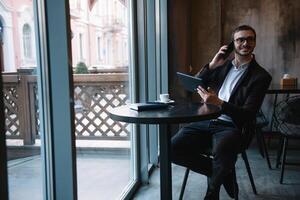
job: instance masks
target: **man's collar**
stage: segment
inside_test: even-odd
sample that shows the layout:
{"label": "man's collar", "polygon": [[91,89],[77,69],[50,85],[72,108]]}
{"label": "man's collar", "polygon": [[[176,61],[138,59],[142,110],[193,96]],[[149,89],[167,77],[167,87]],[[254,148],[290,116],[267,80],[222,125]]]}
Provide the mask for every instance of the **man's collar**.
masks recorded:
{"label": "man's collar", "polygon": [[234,68],[234,69],[239,70],[247,68],[254,59],[254,58],[255,57],[253,53],[252,56],[251,60],[250,60],[247,62],[243,63],[239,65],[236,65],[235,59],[232,60],[232,64]]}
{"label": "man's collar", "polygon": [[235,64],[234,60],[232,60],[232,65],[234,70],[242,70],[248,67],[250,64],[252,60],[251,60],[248,62],[242,64],[238,66],[236,65]]}

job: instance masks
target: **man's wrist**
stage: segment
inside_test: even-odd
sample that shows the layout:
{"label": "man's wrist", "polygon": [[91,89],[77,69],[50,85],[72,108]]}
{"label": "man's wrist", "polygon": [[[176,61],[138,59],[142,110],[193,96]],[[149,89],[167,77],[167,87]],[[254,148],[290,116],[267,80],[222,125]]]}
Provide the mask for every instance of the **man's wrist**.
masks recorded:
{"label": "man's wrist", "polygon": [[222,107],[222,106],[224,102],[224,101],[219,99],[217,105],[221,107]]}

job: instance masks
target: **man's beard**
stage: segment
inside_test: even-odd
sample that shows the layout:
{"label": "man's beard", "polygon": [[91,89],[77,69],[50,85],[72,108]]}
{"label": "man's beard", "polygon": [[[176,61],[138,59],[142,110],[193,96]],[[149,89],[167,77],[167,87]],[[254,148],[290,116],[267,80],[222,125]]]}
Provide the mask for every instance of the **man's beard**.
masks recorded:
{"label": "man's beard", "polygon": [[235,53],[241,56],[247,56],[252,55],[253,49],[252,50],[246,53],[244,53],[244,54],[236,50],[235,49]]}

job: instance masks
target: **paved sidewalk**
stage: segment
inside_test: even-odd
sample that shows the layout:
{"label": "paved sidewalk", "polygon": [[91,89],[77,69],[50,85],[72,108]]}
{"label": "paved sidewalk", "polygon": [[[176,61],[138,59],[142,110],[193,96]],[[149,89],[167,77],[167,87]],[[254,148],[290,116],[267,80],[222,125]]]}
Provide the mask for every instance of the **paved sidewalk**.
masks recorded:
{"label": "paved sidewalk", "polygon": [[[130,160],[128,154],[124,153],[120,155],[104,152],[84,154],[83,152],[77,153],[78,194],[78,199],[81,200],[104,199],[118,199],[118,197],[129,182],[130,176]],[[9,200],[41,200],[43,196],[42,187],[43,187],[41,157],[39,155],[8,161],[9,186]]]}

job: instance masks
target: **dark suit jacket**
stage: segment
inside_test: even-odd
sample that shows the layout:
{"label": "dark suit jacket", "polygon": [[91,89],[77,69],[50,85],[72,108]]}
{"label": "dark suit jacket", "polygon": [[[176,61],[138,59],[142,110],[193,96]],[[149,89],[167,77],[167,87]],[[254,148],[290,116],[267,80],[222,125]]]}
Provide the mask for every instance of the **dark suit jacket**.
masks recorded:
{"label": "dark suit jacket", "polygon": [[[260,108],[264,98],[266,92],[272,79],[269,73],[264,69],[253,59],[250,63],[246,71],[242,76],[234,88],[230,97],[229,101],[223,103],[222,108],[223,113],[228,115],[232,118],[234,123],[237,127],[241,128],[248,122],[255,119],[257,113]],[[200,72],[196,76],[200,77],[204,80],[205,84],[213,89],[217,94],[221,87],[224,80],[229,71],[232,66],[232,61],[230,60],[225,63],[224,65],[211,70],[208,68],[208,64],[204,66]]]}

